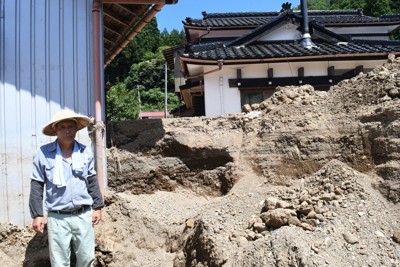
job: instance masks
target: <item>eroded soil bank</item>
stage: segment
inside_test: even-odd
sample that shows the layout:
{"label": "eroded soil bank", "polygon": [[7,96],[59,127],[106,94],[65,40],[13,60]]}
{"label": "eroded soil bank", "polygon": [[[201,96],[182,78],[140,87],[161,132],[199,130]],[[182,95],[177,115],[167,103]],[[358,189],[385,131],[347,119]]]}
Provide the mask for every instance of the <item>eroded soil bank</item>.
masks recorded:
{"label": "eroded soil bank", "polygon": [[[104,220],[97,228],[97,266],[291,266],[400,266],[399,228],[400,170],[400,61],[390,57],[387,63],[372,71],[342,82],[327,92],[316,91],[310,86],[278,88],[272,97],[262,103],[247,108],[247,112],[214,118],[207,117],[115,122],[107,124],[108,150],[107,154],[109,186],[105,196]],[[7,266],[49,266],[46,236],[35,236],[30,228],[20,228],[10,224],[0,226],[0,260]]]}

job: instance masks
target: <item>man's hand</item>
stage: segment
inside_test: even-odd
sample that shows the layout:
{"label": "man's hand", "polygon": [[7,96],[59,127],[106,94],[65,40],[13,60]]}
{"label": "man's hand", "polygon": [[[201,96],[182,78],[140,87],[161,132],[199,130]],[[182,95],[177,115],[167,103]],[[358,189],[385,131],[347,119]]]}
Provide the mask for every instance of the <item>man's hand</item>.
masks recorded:
{"label": "man's hand", "polygon": [[101,220],[102,218],[101,209],[95,209],[94,211],[93,209],[92,220],[93,225],[97,225]]}
{"label": "man's hand", "polygon": [[46,223],[45,218],[40,216],[36,217],[35,217],[33,221],[32,226],[35,232],[39,234],[43,234],[44,232],[44,227]]}

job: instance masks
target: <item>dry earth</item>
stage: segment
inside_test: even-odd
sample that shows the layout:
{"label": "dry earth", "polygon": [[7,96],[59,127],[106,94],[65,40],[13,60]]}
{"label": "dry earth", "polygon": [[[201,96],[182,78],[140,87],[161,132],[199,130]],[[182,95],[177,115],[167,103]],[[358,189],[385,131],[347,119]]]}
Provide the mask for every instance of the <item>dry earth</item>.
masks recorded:
{"label": "dry earth", "polygon": [[[310,86],[278,88],[271,98],[257,105],[243,107],[246,112],[215,118],[185,118],[108,123],[107,128],[109,149],[107,153],[109,186],[105,193],[106,206],[102,223],[96,227],[97,241],[97,266],[172,266],[176,267],[231,266],[400,266],[400,125],[400,61],[390,56],[388,62],[372,71],[342,82],[327,92],[316,91]],[[9,224],[0,226],[0,260],[3,266],[49,266],[46,236],[35,236],[30,227],[22,228]]]}

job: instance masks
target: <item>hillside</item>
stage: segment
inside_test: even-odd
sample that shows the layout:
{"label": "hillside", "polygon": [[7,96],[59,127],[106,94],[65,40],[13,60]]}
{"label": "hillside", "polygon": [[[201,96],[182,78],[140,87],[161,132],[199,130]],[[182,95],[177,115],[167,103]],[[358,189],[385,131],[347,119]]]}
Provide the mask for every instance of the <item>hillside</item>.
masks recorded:
{"label": "hillside", "polygon": [[[214,118],[207,117],[115,122],[107,125],[109,187],[105,195],[106,205],[103,222],[97,227],[97,266],[305,266],[400,266],[400,182],[400,60],[390,57],[384,65],[372,71],[342,82],[327,92],[315,91],[311,85],[278,88],[272,97],[262,103],[247,108],[247,112]],[[46,238],[33,235],[29,227],[21,229],[12,225],[0,225],[0,260],[12,266],[49,266]]]}

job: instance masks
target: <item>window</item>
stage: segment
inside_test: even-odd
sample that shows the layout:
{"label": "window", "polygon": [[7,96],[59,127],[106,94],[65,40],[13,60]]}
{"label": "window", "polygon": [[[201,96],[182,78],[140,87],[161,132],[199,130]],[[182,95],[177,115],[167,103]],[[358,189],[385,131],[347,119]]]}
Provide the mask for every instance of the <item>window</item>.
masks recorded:
{"label": "window", "polygon": [[255,91],[251,90],[242,90],[241,93],[241,104],[242,106],[246,104],[252,105],[253,104],[258,104],[267,99],[273,95],[274,91],[268,90],[269,91],[263,90],[259,90]]}

